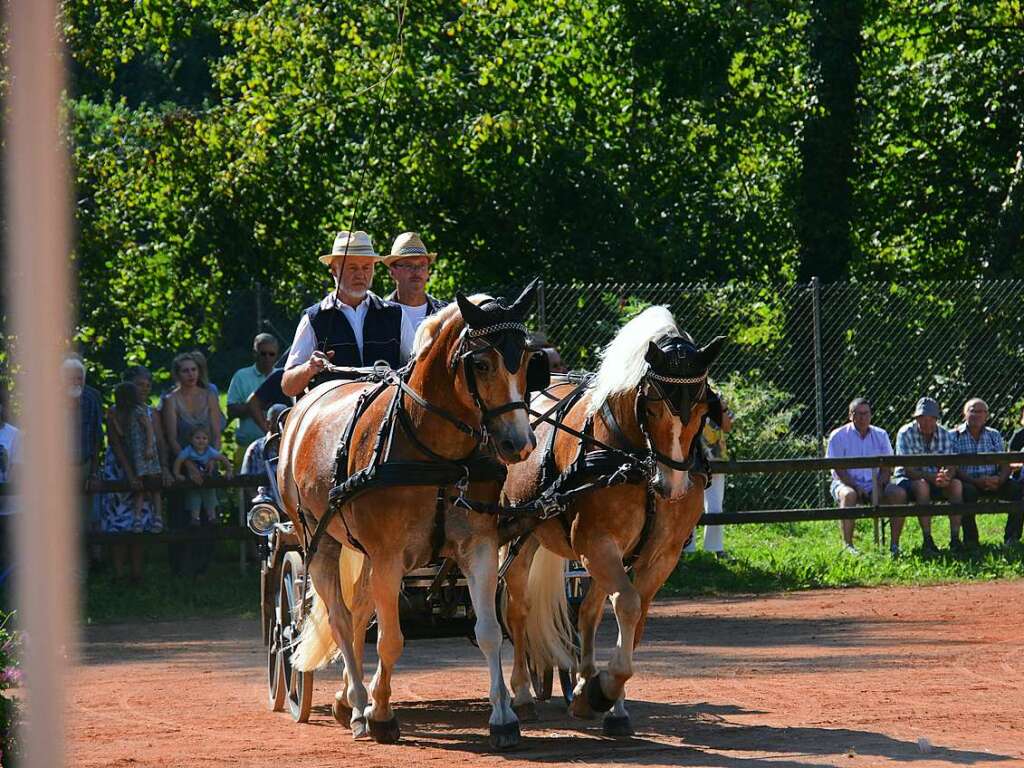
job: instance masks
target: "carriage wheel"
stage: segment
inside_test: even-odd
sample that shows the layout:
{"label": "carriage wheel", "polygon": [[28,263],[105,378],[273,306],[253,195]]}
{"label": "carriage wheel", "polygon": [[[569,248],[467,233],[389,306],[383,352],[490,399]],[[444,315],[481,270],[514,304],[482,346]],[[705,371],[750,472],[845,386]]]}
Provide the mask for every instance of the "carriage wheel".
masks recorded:
{"label": "carriage wheel", "polygon": [[272,711],[278,712],[283,711],[284,707],[286,686],[284,680],[284,672],[281,660],[281,639],[280,624],[276,621],[276,617],[271,617],[269,633],[270,634],[267,661],[269,704]]}
{"label": "carriage wheel", "polygon": [[280,631],[281,638],[280,649],[278,656],[281,668],[285,700],[293,719],[297,722],[307,722],[310,714],[313,685],[313,672],[303,672],[293,669],[291,662],[293,650],[292,645],[297,640],[302,616],[306,582],[304,568],[299,553],[289,552],[285,556],[282,566],[279,599]]}

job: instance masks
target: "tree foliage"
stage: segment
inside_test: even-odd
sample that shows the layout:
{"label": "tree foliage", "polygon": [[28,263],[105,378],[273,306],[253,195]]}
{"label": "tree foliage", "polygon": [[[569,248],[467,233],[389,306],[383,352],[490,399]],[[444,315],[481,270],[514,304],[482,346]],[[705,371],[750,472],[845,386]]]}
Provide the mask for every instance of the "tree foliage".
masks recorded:
{"label": "tree foliage", "polygon": [[833,0],[634,0],[545,0],[379,1],[65,0],[63,20],[74,75],[68,107],[78,203],[81,339],[113,363],[148,360],[156,351],[195,343],[216,347],[233,296],[257,283],[272,288],[274,302],[291,313],[325,284],[316,256],[353,220],[385,248],[399,231],[416,228],[441,255],[435,279],[437,292],[512,284],[538,273],[550,279],[743,280],[769,283],[805,277],[958,277],[1023,274],[1024,184],[1016,156],[1024,139],[1024,17],[1019,0],[972,3],[937,0],[844,3]]}

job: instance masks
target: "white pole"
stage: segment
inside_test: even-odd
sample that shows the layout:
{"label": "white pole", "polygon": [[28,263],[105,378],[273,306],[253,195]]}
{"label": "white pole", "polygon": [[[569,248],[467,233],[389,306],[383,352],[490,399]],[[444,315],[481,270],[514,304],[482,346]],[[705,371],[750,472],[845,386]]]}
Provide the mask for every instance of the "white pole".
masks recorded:
{"label": "white pole", "polygon": [[77,558],[77,498],[72,495],[71,414],[59,371],[70,328],[68,221],[69,201],[65,160],[59,123],[59,102],[64,79],[57,34],[56,0],[11,0],[8,12],[10,84],[5,158],[9,270],[5,282],[10,303],[19,399],[22,407],[22,461],[18,490],[15,540],[18,625],[28,633],[23,662],[28,689],[26,726],[22,734],[28,768],[58,768],[65,764],[65,689],[77,597],[73,566]]}

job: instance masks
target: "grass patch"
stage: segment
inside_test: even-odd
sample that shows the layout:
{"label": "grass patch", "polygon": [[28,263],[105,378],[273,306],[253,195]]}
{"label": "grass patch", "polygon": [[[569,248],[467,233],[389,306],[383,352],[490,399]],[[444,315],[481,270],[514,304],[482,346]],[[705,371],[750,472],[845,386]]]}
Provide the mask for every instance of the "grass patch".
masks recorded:
{"label": "grass patch", "polygon": [[257,616],[259,607],[259,565],[248,563],[245,575],[239,572],[237,544],[224,544],[217,549],[216,556],[205,574],[196,578],[172,575],[168,562],[166,546],[155,544],[147,547],[143,581],[138,586],[114,579],[109,566],[87,579],[84,597],[82,623],[103,623],[141,619],[158,620],[212,616]]}
{"label": "grass patch", "polygon": [[1019,545],[1007,551],[997,544],[1002,538],[1005,515],[985,515],[977,517],[983,546],[966,554],[953,555],[948,552],[949,530],[947,518],[932,518],[934,540],[944,551],[938,556],[929,557],[921,554],[922,536],[916,519],[908,520],[901,538],[902,556],[896,559],[889,557],[888,548],[874,547],[871,520],[858,520],[855,541],[862,554],[854,558],[841,552],[841,536],[838,521],[725,526],[725,547],[734,560],[728,563],[706,553],[684,554],[663,590],[665,594],[709,594],[739,592],[756,593],[830,587],[890,585],[920,585],[950,582],[1024,577],[1024,549]]}

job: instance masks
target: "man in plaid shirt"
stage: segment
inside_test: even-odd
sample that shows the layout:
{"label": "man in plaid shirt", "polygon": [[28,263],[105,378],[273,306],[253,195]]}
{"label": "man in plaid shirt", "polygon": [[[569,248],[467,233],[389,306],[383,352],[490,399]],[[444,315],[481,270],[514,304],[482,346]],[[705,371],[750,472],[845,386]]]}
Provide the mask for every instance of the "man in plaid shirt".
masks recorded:
{"label": "man in plaid shirt", "polygon": [[[998,465],[960,466],[957,474],[963,485],[963,502],[973,503],[983,496],[1018,502],[1017,508],[1008,514],[1004,537],[1004,544],[1011,544],[1020,539],[1023,514],[1020,508],[1022,485],[1009,479],[1010,465]],[[989,411],[986,403],[977,397],[967,401],[964,407],[964,422],[953,431],[953,451],[958,454],[972,454],[1004,451],[1003,440],[999,432],[986,426]],[[974,514],[964,514],[962,524],[965,545],[979,545],[979,536]]]}
{"label": "man in plaid shirt", "polygon": [[[897,434],[895,454],[900,455],[947,454],[953,453],[951,433],[937,423],[942,413],[936,400],[923,396],[918,402],[913,415],[914,420],[900,428]],[[929,504],[931,500],[946,499],[955,504],[962,502],[962,483],[956,477],[956,469],[949,467],[900,467],[896,468],[893,479],[909,499],[922,505]],[[931,532],[931,517],[919,516],[923,537],[923,551],[928,554],[938,554]],[[960,515],[950,515],[950,550],[959,550]],[[893,546],[897,548],[905,518],[893,518],[891,522]]]}

